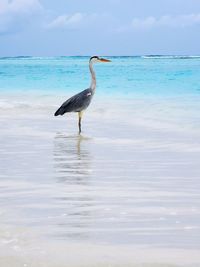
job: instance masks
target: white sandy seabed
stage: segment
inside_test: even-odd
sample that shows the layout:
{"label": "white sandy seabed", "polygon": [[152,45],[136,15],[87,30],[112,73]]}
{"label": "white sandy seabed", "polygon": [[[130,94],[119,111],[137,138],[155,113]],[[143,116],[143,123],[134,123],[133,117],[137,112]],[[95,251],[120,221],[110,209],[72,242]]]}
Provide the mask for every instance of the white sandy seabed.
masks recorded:
{"label": "white sandy seabed", "polygon": [[3,95],[0,102],[1,117],[0,150],[0,267],[30,267],[99,266],[134,266],[138,267],[181,266],[195,267],[200,266],[200,203],[199,198],[200,192],[199,171],[200,155],[199,99],[149,98],[118,100],[95,101],[83,118],[83,135],[77,136],[77,118],[75,114],[57,118],[53,117],[54,111],[63,99],[47,97],[29,99],[25,97],[21,99]]}

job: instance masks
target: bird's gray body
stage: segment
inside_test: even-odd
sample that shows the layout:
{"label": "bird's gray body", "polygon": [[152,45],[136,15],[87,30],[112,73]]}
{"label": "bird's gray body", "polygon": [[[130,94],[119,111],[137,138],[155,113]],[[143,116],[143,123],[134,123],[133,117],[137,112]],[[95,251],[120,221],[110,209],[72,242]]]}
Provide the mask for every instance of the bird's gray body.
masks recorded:
{"label": "bird's gray body", "polygon": [[59,109],[55,112],[54,116],[62,115],[69,112],[80,112],[86,109],[89,105],[91,101],[95,91],[90,88],[88,88],[77,94],[73,96],[64,102]]}

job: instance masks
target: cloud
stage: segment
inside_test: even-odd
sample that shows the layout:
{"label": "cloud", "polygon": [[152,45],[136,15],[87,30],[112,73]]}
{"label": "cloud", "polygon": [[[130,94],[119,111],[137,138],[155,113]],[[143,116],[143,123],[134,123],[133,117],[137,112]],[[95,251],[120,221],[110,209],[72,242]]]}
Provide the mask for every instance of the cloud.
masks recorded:
{"label": "cloud", "polygon": [[119,31],[134,30],[146,30],[151,29],[157,27],[165,27],[182,28],[198,24],[200,24],[200,13],[196,13],[198,14],[189,14],[174,16],[168,15],[162,16],[159,18],[153,17],[155,16],[151,16],[144,18],[133,18],[131,22],[128,26],[121,27],[118,29]]}
{"label": "cloud", "polygon": [[76,30],[84,29],[88,30],[92,29],[95,30],[100,30],[104,29],[104,31],[109,29],[110,25],[112,24],[113,18],[109,14],[103,13],[102,14],[92,13],[91,12],[90,14],[77,12],[73,14],[67,14],[61,15],[57,17],[48,23],[44,26],[48,29]]}
{"label": "cloud", "polygon": [[72,15],[61,15],[56,18],[51,22],[48,25],[47,23],[47,28],[75,28],[80,25],[80,24],[86,16],[85,14],[80,13],[76,13]]}
{"label": "cloud", "polygon": [[0,33],[7,33],[11,31],[16,31],[20,29],[27,21],[30,21],[30,16],[40,11],[41,11],[42,7],[39,1],[40,0],[11,0],[13,1],[7,0],[0,0]]}

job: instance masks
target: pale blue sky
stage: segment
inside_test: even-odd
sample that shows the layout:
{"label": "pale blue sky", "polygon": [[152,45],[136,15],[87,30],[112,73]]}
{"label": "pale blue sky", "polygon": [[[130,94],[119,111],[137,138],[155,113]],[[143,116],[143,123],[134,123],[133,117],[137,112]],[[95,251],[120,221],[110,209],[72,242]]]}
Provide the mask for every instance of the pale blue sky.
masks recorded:
{"label": "pale blue sky", "polygon": [[32,55],[37,56],[72,55],[91,55],[95,54],[104,55],[130,55],[153,54],[175,54],[200,55],[200,0],[103,0],[99,1],[89,0],[0,0],[0,56]]}

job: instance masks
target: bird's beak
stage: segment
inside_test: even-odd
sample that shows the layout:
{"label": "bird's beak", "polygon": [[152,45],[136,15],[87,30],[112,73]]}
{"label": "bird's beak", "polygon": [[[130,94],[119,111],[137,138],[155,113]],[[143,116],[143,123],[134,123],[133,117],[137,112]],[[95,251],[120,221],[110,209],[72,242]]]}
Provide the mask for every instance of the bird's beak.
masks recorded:
{"label": "bird's beak", "polygon": [[111,62],[111,60],[106,59],[102,58],[98,59],[102,62]]}

